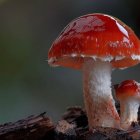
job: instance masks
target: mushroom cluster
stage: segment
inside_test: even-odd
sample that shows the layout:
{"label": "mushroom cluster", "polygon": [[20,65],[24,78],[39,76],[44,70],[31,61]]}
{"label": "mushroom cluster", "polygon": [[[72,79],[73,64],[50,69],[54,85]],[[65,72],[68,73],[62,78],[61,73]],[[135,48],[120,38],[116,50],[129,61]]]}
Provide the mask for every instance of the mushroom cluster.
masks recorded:
{"label": "mushroom cluster", "polygon": [[105,14],[96,13],[90,14],[79,17],[68,24],[53,43],[49,51],[48,56],[48,63],[52,66],[61,66],[81,70],[83,74],[83,87],[85,107],[87,114],[89,125],[89,129],[95,128],[99,126],[103,127],[107,127],[120,128],[120,118],[114,104],[115,102],[112,95],[111,88],[111,74],[114,69],[119,68],[123,69],[138,64],[140,60],[140,45],[139,40],[135,34],[132,29],[118,19],[114,17]]}
{"label": "mushroom cluster", "polygon": [[138,110],[140,103],[140,83],[139,83],[134,80],[126,80],[122,82],[121,83],[114,86],[116,94],[116,96],[120,103],[120,111],[121,117],[120,122],[121,128],[126,129],[124,130],[128,130],[130,127],[132,123],[133,122],[137,123],[138,119]]}

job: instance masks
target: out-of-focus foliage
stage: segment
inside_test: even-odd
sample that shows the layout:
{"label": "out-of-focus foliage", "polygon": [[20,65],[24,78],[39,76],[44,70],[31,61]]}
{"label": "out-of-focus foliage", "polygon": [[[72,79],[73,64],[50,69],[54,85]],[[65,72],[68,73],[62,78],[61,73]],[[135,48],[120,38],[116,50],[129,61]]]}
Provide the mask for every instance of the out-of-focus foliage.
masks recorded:
{"label": "out-of-focus foliage", "polygon": [[0,0],[0,4],[2,4],[8,0]]}

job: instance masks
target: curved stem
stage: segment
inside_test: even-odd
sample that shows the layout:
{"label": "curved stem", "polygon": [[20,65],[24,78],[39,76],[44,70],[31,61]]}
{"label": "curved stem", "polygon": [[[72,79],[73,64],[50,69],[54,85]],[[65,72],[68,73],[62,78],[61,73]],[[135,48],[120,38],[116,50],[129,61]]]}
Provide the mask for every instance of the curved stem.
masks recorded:
{"label": "curved stem", "polygon": [[85,106],[87,113],[89,124],[90,129],[91,129],[97,126],[108,127],[113,127],[118,128],[119,126],[119,116],[117,112],[115,107],[113,98],[111,92],[111,72],[112,70],[111,65],[109,62],[105,62],[99,61],[100,60],[95,61],[92,59],[86,59],[83,66],[83,75],[84,92]]}

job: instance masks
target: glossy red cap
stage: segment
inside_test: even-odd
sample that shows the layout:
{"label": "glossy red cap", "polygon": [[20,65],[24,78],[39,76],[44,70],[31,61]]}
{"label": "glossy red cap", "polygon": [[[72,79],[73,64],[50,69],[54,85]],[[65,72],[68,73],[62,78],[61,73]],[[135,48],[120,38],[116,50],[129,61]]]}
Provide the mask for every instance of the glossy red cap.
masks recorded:
{"label": "glossy red cap", "polygon": [[130,28],[122,22],[116,18],[109,16],[110,15],[101,14],[95,13],[97,14],[91,14],[82,16],[76,19],[69,23],[54,42],[51,47],[48,54],[48,60],[50,65],[55,66],[59,65],[63,66],[68,67],[79,69],[81,68],[85,57],[90,57],[94,59],[99,59],[103,61],[107,61],[111,62],[114,67],[118,68],[122,68],[132,66],[138,63],[139,63],[140,57],[140,44],[139,40],[131,28]]}
{"label": "glossy red cap", "polygon": [[134,80],[126,80],[124,81],[120,84],[114,86],[116,94],[116,96],[119,100],[124,99],[130,97],[136,96],[140,94],[140,84]]}

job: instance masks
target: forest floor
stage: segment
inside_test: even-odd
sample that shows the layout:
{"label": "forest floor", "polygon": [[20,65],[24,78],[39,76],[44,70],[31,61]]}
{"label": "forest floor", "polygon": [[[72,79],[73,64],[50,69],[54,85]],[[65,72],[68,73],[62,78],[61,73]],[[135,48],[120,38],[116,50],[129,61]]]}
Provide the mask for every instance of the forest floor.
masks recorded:
{"label": "forest floor", "polygon": [[[124,131],[112,128],[105,128],[99,127],[95,129],[91,132],[88,129],[88,124],[87,117],[85,112],[82,108],[78,107],[72,107],[67,109],[67,110],[62,117],[62,119],[55,124],[53,123],[51,119],[47,117],[46,113],[42,113],[42,114],[36,116],[32,115],[25,119],[23,119],[13,123],[6,123],[2,125],[0,125],[0,140],[140,140],[140,126],[137,124],[133,123],[130,130],[126,131]],[[140,123],[140,109],[139,111],[139,115],[138,119]],[[117,105],[117,108],[119,112],[119,105]]]}

